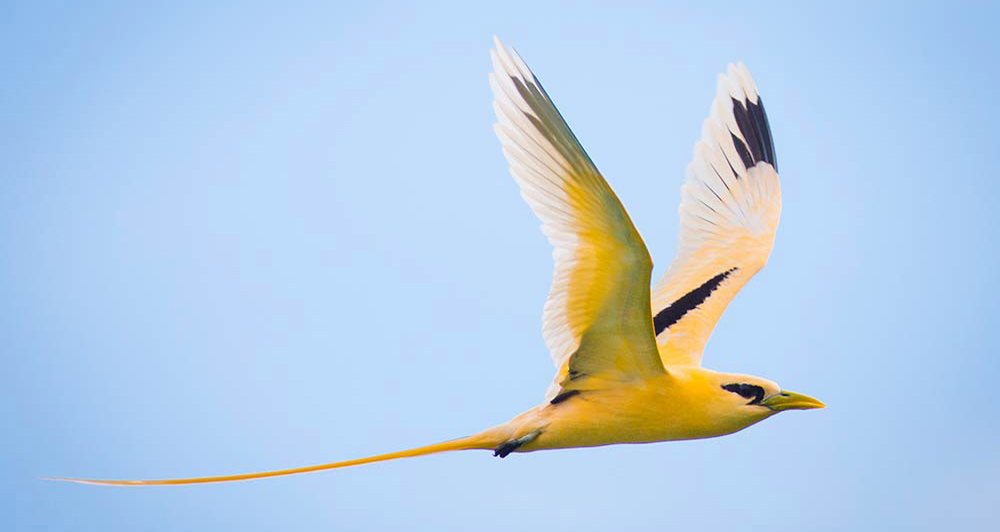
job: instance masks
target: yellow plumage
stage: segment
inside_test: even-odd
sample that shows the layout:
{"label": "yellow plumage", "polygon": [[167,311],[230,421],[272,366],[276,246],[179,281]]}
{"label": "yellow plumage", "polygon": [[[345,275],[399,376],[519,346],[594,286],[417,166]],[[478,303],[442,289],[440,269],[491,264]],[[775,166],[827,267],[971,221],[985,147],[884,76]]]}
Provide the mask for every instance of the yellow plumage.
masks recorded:
{"label": "yellow plumage", "polygon": [[58,479],[100,485],[165,485],[234,481],[316,471],[454,450],[487,449],[502,457],[512,452],[713,437],[733,433],[783,410],[823,407],[816,399],[785,391],[767,379],[704,369],[700,365],[705,344],[721,314],[740,288],[768,261],[780,215],[781,195],[771,134],[756,85],[743,64],[733,65],[719,78],[718,91],[686,175],[680,208],[681,232],[675,261],[650,292],[652,263],[645,246],[622,205],[523,60],[496,39],[490,80],[498,123],[494,126],[513,176],[554,248],[555,274],[543,314],[543,335],[558,370],[542,404],[503,424],[465,438],[390,454],[296,469],[218,477],[141,481]]}

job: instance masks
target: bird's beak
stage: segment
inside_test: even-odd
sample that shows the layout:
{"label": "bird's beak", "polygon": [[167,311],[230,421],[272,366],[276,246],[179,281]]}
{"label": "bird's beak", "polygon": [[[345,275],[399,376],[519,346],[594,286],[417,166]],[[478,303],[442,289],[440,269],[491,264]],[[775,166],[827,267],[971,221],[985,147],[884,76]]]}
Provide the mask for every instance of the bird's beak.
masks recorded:
{"label": "bird's beak", "polygon": [[772,396],[762,401],[760,404],[765,406],[776,412],[791,409],[812,409],[825,407],[824,403],[814,398],[804,395],[784,390],[779,393]]}

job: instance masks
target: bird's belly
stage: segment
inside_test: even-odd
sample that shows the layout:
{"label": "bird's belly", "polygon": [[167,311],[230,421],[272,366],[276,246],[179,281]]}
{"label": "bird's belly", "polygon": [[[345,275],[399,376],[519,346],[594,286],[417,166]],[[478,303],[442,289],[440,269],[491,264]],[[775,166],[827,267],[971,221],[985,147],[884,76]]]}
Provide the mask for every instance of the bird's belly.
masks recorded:
{"label": "bird's belly", "polygon": [[534,450],[598,446],[622,443],[642,443],[715,437],[738,431],[749,425],[745,420],[732,420],[715,416],[704,405],[639,396],[634,397],[584,393],[564,403],[550,406],[538,413],[546,415],[546,425],[536,439],[519,450],[528,451]]}

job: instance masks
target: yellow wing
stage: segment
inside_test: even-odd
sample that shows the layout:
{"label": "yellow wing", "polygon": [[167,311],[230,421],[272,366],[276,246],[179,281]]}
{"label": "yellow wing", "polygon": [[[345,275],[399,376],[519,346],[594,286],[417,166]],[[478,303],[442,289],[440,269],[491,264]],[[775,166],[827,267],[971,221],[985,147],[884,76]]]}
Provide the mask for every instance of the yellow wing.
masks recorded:
{"label": "yellow wing", "polygon": [[648,251],[620,202],[587,155],[535,77],[519,56],[496,39],[496,49],[491,51],[494,71],[489,77],[498,121],[494,127],[521,193],[542,222],[542,230],[554,247],[555,273],[543,314],[543,336],[559,372],[545,399],[552,400],[562,392],[600,387],[611,381],[623,381],[664,373],[653,334],[649,295],[652,266]]}
{"label": "yellow wing", "polygon": [[653,289],[652,308],[657,343],[664,365],[699,365],[707,341],[724,309],[745,283],[765,265],[771,252],[781,209],[780,187],[772,138],[765,111],[755,84],[745,65],[729,65],[727,74],[719,76],[717,94],[703,127],[701,140],[695,145],[693,160],[687,168],[680,209],[680,232],[676,259]]}

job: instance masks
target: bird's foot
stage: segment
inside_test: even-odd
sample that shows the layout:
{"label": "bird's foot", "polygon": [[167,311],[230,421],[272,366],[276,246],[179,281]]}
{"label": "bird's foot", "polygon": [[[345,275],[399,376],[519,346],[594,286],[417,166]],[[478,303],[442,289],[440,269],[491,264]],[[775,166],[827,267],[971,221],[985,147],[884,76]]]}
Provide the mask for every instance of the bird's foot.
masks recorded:
{"label": "bird's foot", "polygon": [[494,455],[496,457],[504,458],[523,445],[532,441],[541,433],[538,430],[516,439],[507,441],[498,446],[495,450]]}

